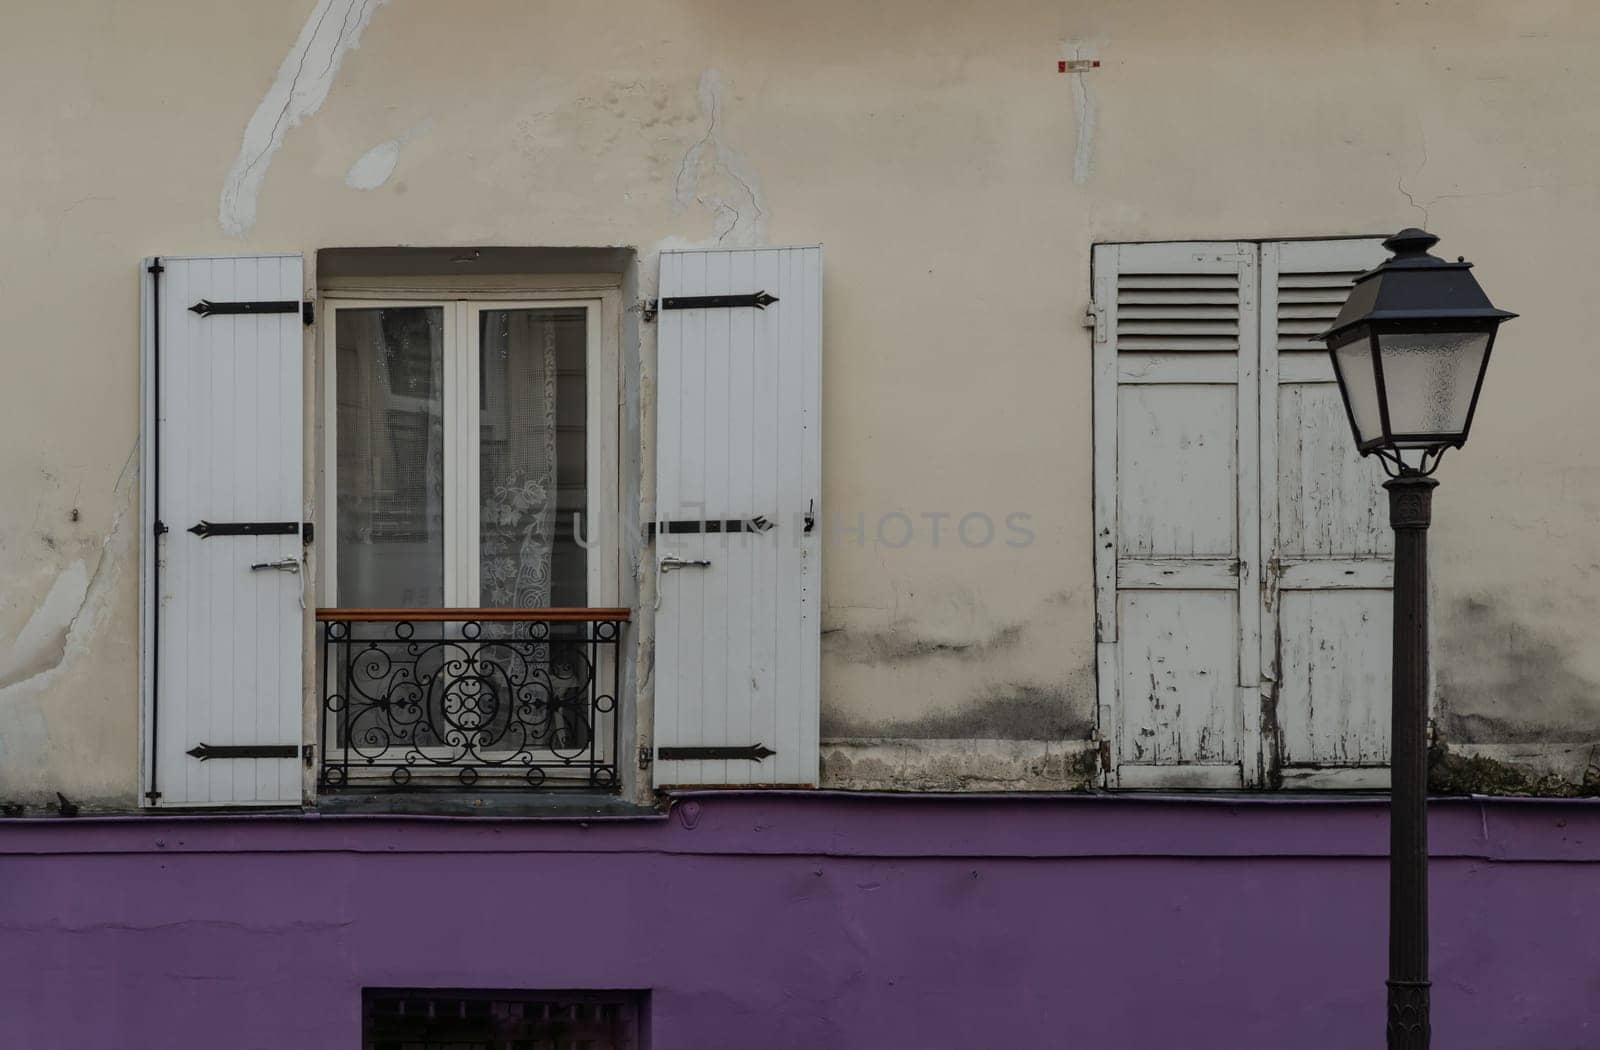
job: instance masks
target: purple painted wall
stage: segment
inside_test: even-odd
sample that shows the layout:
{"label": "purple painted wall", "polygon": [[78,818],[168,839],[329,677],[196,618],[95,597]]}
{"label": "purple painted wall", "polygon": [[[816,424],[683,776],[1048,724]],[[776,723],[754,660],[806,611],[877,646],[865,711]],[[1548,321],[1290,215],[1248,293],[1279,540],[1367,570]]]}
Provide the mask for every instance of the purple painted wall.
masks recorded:
{"label": "purple painted wall", "polygon": [[[1090,798],[704,794],[682,798],[668,818],[585,822],[331,816],[37,820],[0,822],[0,1047],[357,1049],[362,986],[650,988],[653,1050],[1062,1047],[1339,1050],[1382,1046],[1386,808],[1373,802],[1212,802]],[[1575,802],[1438,802],[1432,810],[1435,1046],[1453,1049],[1519,1047],[1559,1050],[1600,1045],[1600,806]]]}

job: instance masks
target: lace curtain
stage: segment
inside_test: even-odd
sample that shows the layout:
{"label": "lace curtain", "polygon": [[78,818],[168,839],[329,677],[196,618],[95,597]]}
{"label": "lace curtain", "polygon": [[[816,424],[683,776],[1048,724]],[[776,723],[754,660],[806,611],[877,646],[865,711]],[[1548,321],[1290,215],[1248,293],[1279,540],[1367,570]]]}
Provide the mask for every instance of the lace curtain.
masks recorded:
{"label": "lace curtain", "polygon": [[556,519],[557,417],[557,334],[555,320],[548,311],[483,311],[480,333],[481,360],[480,423],[480,604],[485,607],[541,608],[551,605],[551,578]]}
{"label": "lace curtain", "polygon": [[[557,517],[558,387],[558,314],[548,310],[485,311],[480,316],[480,605],[499,608],[542,608],[552,606],[552,568]],[[538,643],[515,642],[515,624],[487,624],[484,638],[506,638],[505,644],[485,646],[478,654],[481,665],[498,665],[502,674],[488,676],[507,695],[491,709],[523,718],[512,727],[536,734],[542,746],[558,750],[587,747],[592,734],[583,700],[582,648],[562,639],[559,628]],[[517,736],[495,722],[484,727],[509,737]],[[484,696],[476,696],[473,707],[490,710]]]}

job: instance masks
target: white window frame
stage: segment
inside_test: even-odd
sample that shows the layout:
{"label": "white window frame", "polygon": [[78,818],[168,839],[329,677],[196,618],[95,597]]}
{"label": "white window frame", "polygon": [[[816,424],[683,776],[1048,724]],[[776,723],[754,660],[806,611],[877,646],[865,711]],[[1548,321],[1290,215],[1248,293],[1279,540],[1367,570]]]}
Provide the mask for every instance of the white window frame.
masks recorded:
{"label": "white window frame", "polygon": [[394,307],[436,307],[444,310],[445,500],[446,505],[444,587],[448,607],[477,607],[479,599],[479,536],[474,529],[454,537],[451,530],[476,518],[480,495],[477,390],[479,382],[479,317],[484,310],[582,308],[587,315],[586,418],[587,517],[583,524],[588,551],[586,607],[614,607],[618,604],[622,554],[618,431],[621,394],[618,345],[619,291],[614,288],[568,290],[560,287],[496,286],[443,279],[434,282],[413,278],[392,289],[366,281],[363,285],[323,288],[319,346],[321,355],[321,511],[323,542],[319,544],[317,592],[320,605],[337,607],[337,311]]}

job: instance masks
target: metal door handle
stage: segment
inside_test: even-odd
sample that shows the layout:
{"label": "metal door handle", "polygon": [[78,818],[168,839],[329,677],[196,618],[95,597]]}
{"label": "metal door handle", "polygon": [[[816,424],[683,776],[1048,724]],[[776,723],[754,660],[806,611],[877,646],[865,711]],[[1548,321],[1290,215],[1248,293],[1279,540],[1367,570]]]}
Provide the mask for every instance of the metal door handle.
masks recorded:
{"label": "metal door handle", "polygon": [[250,567],[251,571],[272,570],[294,573],[300,573],[300,563],[298,559],[292,558],[286,558],[271,562],[254,563]]}
{"label": "metal door handle", "polygon": [[712,563],[707,559],[684,559],[671,554],[661,558],[659,564],[659,571],[663,573],[680,569],[694,567],[709,567]]}

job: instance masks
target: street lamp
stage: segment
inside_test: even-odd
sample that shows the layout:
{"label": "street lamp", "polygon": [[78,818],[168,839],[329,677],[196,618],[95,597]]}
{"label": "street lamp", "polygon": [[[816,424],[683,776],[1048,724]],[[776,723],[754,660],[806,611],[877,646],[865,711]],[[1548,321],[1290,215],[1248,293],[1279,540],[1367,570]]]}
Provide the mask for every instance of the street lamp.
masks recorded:
{"label": "street lamp", "polygon": [[1427,253],[1439,238],[1410,227],[1383,242],[1394,257],[1359,277],[1331,328],[1324,334],[1359,452],[1379,456],[1389,477],[1390,518],[1395,537],[1391,768],[1390,914],[1387,1044],[1390,1050],[1426,1050],[1430,1041],[1428,957],[1426,786],[1427,592],[1426,532],[1431,520],[1432,474],[1445,450],[1466,443],[1498,325],[1517,315],[1493,307],[1461,258],[1452,264]]}

